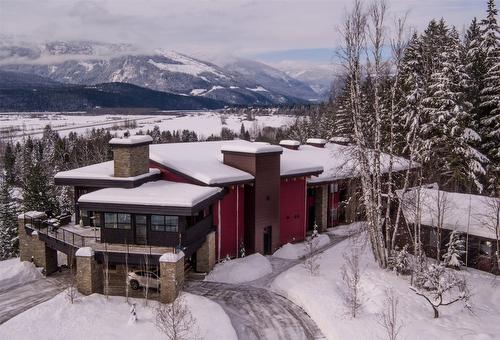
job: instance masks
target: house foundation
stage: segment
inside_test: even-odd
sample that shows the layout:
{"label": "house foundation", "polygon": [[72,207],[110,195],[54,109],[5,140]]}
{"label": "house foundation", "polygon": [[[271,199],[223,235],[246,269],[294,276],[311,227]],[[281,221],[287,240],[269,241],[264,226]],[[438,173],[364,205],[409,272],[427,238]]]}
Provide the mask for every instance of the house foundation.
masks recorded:
{"label": "house foundation", "polygon": [[163,254],[160,258],[160,280],[161,284],[160,297],[160,302],[165,303],[172,303],[177,297],[184,283],[184,253],[181,251],[177,253],[169,253]]}
{"label": "house foundation", "polygon": [[216,260],[216,241],[215,232],[210,232],[206,237],[206,239],[202,246],[197,250],[196,255],[196,272],[208,273],[214,268]]}
{"label": "house foundation", "polygon": [[94,257],[94,251],[89,247],[84,247],[77,250],[76,255],[76,266],[77,264],[76,274],[77,288],[79,292],[85,295],[89,295],[95,293],[103,293],[103,274],[102,265],[97,262]]}
{"label": "house foundation", "polygon": [[[32,228],[29,228],[32,223],[36,223],[36,219],[32,217],[26,217],[24,213],[18,216],[18,233],[19,237],[20,259],[22,261],[29,261],[34,263],[36,267],[42,267],[45,275],[48,275],[57,271],[58,270],[57,251],[46,246],[45,242],[39,240],[38,232]],[[40,215],[44,213],[36,213],[36,217]],[[31,212],[32,216],[36,212]],[[30,223],[26,222],[30,220]]]}

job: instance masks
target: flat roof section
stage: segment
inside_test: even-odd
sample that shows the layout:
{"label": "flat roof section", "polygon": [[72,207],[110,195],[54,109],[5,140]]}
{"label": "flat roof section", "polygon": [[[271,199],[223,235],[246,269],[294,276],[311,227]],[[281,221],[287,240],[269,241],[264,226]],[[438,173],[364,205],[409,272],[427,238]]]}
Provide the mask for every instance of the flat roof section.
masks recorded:
{"label": "flat roof section", "polygon": [[109,187],[130,188],[135,187],[151,180],[159,179],[161,170],[150,168],[148,173],[132,177],[114,177],[114,162],[112,161],[105,162],[61,172],[57,173],[54,178],[56,185],[85,186],[92,187]]}
{"label": "flat roof section", "polygon": [[80,208],[88,210],[139,213],[165,214],[190,216],[223,196],[224,192],[222,188],[203,186],[159,180],[159,181],[145,183],[138,187],[129,189],[123,188],[107,188],[98,190],[81,196],[78,201]]}

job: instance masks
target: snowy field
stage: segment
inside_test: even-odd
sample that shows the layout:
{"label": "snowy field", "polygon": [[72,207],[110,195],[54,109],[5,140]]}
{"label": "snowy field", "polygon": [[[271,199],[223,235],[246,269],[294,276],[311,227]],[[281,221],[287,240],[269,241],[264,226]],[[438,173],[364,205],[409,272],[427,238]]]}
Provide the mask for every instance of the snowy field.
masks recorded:
{"label": "snowy field", "polygon": [[[130,306],[123,297],[109,297],[107,301],[103,295],[95,294],[88,296],[79,296],[77,301],[73,305],[68,301],[64,292],[50,300],[34,307],[8,321],[0,326],[0,339],[19,340],[33,339],[48,340],[74,340],[157,339],[165,339],[165,335],[159,332],[154,323],[154,309],[157,303],[153,301],[148,301],[148,306],[144,306],[144,300],[130,299],[130,303],[136,303],[137,322],[129,324]],[[219,305],[203,297],[185,293],[185,300],[195,320],[196,324],[190,337],[194,339],[219,340],[229,340],[238,339],[228,317]]]}
{"label": "snowy field", "polygon": [[24,284],[33,281],[42,277],[41,268],[36,268],[33,263],[24,261],[25,262],[21,262],[18,258],[14,258],[8,260],[0,261],[0,291],[3,291],[18,285]]}
{"label": "snowy field", "polygon": [[252,121],[246,120],[246,116],[229,115],[208,111],[206,112],[176,113],[167,112],[163,115],[103,115],[91,116],[74,114],[54,113],[0,113],[0,137],[18,139],[25,135],[40,136],[45,126],[49,125],[59,132],[60,136],[65,136],[72,132],[83,134],[93,128],[105,128],[121,136],[127,130],[124,126],[133,122],[137,123],[137,128],[128,130],[133,134],[140,130],[151,130],[157,125],[162,130],[176,131],[186,129],[195,131],[199,137],[207,137],[213,134],[219,135],[223,126],[239,133],[242,122],[250,132],[263,127],[281,127],[293,122],[294,117],[277,115],[257,116]]}
{"label": "snowy field", "polygon": [[[292,243],[287,243],[277,250],[272,256],[284,259],[296,260],[304,256],[308,253],[308,250],[304,243],[298,243],[290,244]],[[330,238],[325,234],[320,234],[314,241],[315,250],[316,249],[323,247],[329,243],[330,243]]]}
{"label": "snowy field", "polygon": [[[412,340],[422,339],[431,340],[445,340],[500,339],[500,283],[494,276],[471,269],[463,272],[473,293],[472,300],[473,314],[458,304],[440,308],[440,318],[434,320],[431,308],[422,298],[415,295],[409,288],[409,278],[379,269],[373,259],[368,245],[365,249],[361,263],[361,283],[363,302],[360,315],[355,319],[351,319],[347,312],[337,286],[341,281],[341,267],[345,261],[342,255],[350,252],[351,240],[347,239],[319,255],[320,271],[318,276],[312,277],[302,265],[298,265],[279,275],[272,284],[272,289],[302,307],[314,320],[328,339],[334,340],[349,339],[386,339],[385,329],[379,324],[379,316],[384,307],[385,291],[391,287],[399,300],[399,316],[403,324],[399,339]],[[343,228],[344,232],[351,228]]]}

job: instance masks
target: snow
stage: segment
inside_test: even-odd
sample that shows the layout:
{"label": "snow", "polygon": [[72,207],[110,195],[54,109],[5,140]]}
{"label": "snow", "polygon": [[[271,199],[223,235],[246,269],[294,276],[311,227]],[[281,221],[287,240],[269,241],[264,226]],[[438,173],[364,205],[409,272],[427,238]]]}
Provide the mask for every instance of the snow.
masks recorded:
{"label": "snow", "polygon": [[132,177],[114,177],[114,161],[109,161],[107,162],[99,163],[92,165],[78,168],[71,170],[59,172],[55,175],[55,178],[64,179],[83,179],[106,180],[129,181],[135,181],[144,178],[152,176],[160,173],[160,170],[156,169],[150,168],[148,173],[147,173]]}
{"label": "snow", "polygon": [[[298,259],[306,255],[308,251],[307,250],[305,245],[302,241],[301,243],[296,243],[294,244],[288,243],[284,245],[275,252],[272,256],[284,259]],[[315,240],[317,248],[320,248],[330,243],[330,238],[325,234],[320,234]]]}
{"label": "snow", "polygon": [[251,143],[243,141],[236,142],[232,141],[229,143],[223,144],[221,147],[221,151],[236,152],[256,154],[267,153],[274,153],[279,152],[280,154],[283,150],[283,148],[277,145],[272,145],[268,143],[259,143],[257,142]]}
{"label": "snow", "polygon": [[158,181],[145,183],[138,187],[129,189],[121,188],[107,188],[98,190],[81,196],[77,202],[82,203],[122,204],[150,206],[179,207],[192,207],[201,202],[212,197],[222,191],[222,188],[201,186],[191,184],[174,182],[160,180]]}
{"label": "snow", "polygon": [[306,140],[306,143],[309,144],[325,144],[329,142],[325,139],[315,138],[310,138]]}
{"label": "snow", "polygon": [[[457,193],[427,188],[421,188],[420,192],[421,212],[421,224],[429,226],[437,226],[438,216],[439,212],[438,205],[438,201],[441,202],[441,212],[443,212],[443,228],[469,234],[492,239],[496,239],[494,229],[488,227],[488,221],[490,224],[495,215],[491,208],[491,202],[496,199],[483,196]],[[417,188],[413,188],[404,195],[403,208],[403,213],[405,218],[408,223],[414,223],[416,218]],[[398,195],[401,196],[401,191],[398,191]],[[469,217],[469,209],[470,211],[470,220]]]}
{"label": "snow", "polygon": [[152,143],[153,140],[151,136],[147,135],[135,135],[133,136],[126,137],[120,138],[112,138],[109,142],[109,144],[114,145],[130,145],[148,143]]}
{"label": "snow", "polygon": [[[155,308],[157,302],[149,301],[148,306],[144,306],[144,301],[139,299],[129,299],[131,303],[135,303],[137,318],[136,322],[128,324],[131,306],[126,301],[124,297],[109,296],[107,300],[103,295],[95,294],[88,296],[79,296],[74,304],[69,303],[64,292],[52,299],[26,311],[6,322],[0,326],[0,339],[19,340],[31,339],[50,340],[84,340],[95,339],[104,340],[127,339],[161,339],[166,337],[155,327]],[[190,338],[230,340],[237,339],[237,335],[227,315],[219,305],[203,297],[185,293],[185,301],[195,320],[198,331],[194,331]]]}
{"label": "snow", "polygon": [[94,252],[92,248],[90,247],[84,247],[80,248],[76,251],[75,256],[80,257],[90,257],[94,256]]}
{"label": "snow", "polygon": [[34,264],[30,262],[26,261],[20,261],[18,257],[11,259],[0,261],[0,291],[3,291],[9,289],[18,285],[21,285],[33,281],[43,277],[41,273],[42,268],[36,268]]}
{"label": "snow", "polygon": [[328,340],[353,339],[387,339],[385,331],[379,323],[379,314],[385,307],[385,290],[392,288],[399,300],[399,316],[403,324],[399,338],[409,340],[446,340],[499,339],[500,325],[498,319],[500,312],[500,292],[492,275],[473,270],[458,273],[465,275],[473,294],[472,301],[474,315],[458,304],[441,308],[441,317],[433,320],[433,313],[427,302],[409,290],[409,277],[397,276],[394,273],[379,269],[371,254],[369,245],[366,246],[361,259],[361,272],[362,306],[360,315],[352,320],[348,315],[337,286],[341,281],[341,267],[345,262],[341,254],[351,252],[351,240],[345,240],[322,253],[318,260],[320,264],[319,276],[311,276],[304,267],[300,264],[279,275],[272,284],[272,289],[300,306],[316,323]]}
{"label": "snow", "polygon": [[269,92],[268,90],[261,86],[257,86],[256,88],[248,88],[247,86],[246,90],[247,89],[254,92]]}
{"label": "snow", "polygon": [[184,258],[185,254],[181,251],[180,251],[176,253],[166,253],[161,256],[159,260],[159,262],[174,263],[178,262],[180,259]]}
{"label": "snow", "polygon": [[175,61],[175,63],[159,63],[152,60],[148,60],[147,62],[161,70],[164,70],[172,72],[184,73],[189,74],[194,76],[198,76],[205,73],[210,73],[220,78],[227,78],[227,76],[220,72],[215,68],[191,58],[175,52],[174,51],[158,50],[158,52],[166,57]]}
{"label": "snow", "polygon": [[33,211],[29,211],[29,212],[22,213],[18,215],[18,219],[31,218],[35,219],[40,218],[45,218],[46,216],[44,212]]}
{"label": "snow", "polygon": [[355,222],[350,224],[337,226],[330,228],[327,229],[328,234],[339,236],[350,236],[360,232],[361,231],[366,228],[366,222],[362,221],[358,221],[360,222]]}
{"label": "snow", "polygon": [[281,140],[279,143],[279,145],[290,146],[300,146],[300,142],[295,140]]}
{"label": "snow", "polygon": [[196,95],[200,95],[207,91],[206,89],[194,89],[192,90],[191,90],[190,94],[193,95],[198,96]]}
{"label": "snow", "polygon": [[245,257],[226,261],[218,264],[214,267],[213,271],[208,274],[205,279],[207,281],[212,281],[236,284],[239,283],[253,281],[273,272],[272,271],[272,267],[268,259],[262,255],[257,253]]}

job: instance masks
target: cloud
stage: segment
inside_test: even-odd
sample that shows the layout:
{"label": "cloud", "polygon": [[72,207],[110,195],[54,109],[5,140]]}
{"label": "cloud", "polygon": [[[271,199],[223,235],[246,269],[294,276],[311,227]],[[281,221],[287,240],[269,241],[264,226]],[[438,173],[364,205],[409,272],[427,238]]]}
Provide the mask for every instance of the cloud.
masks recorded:
{"label": "cloud", "polygon": [[[338,44],[337,27],[342,19],[345,9],[351,4],[350,0],[145,0],[102,0],[98,1],[82,0],[0,0],[0,32],[9,35],[22,35],[38,41],[63,40],[94,40],[118,43],[131,43],[146,48],[161,47],[199,55],[235,54],[248,56],[273,51],[303,49],[324,49],[333,48]],[[410,10],[409,23],[421,30],[431,18],[442,16],[460,29],[475,16],[483,16],[485,1],[474,0],[394,0],[389,2],[392,10],[391,17]]]}

